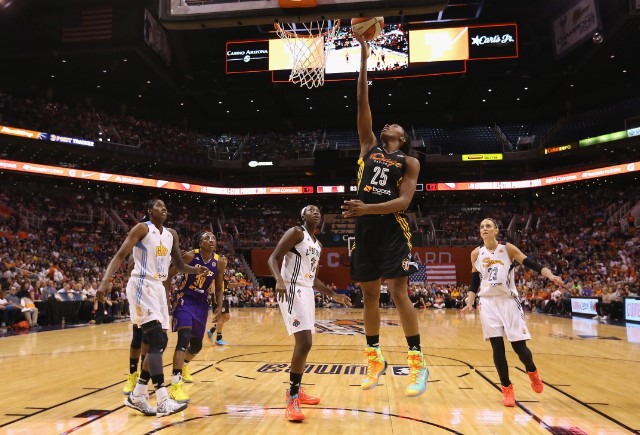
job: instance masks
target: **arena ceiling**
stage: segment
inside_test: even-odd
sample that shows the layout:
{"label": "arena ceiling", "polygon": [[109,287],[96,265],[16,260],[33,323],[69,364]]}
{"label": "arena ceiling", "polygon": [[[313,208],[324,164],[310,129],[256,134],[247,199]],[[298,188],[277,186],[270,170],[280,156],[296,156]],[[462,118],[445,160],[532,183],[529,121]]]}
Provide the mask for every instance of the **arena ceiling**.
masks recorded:
{"label": "arena ceiling", "polygon": [[[293,128],[353,128],[355,121],[355,81],[328,83],[322,88],[309,90],[286,83],[273,84],[269,73],[226,75],[225,70],[225,45],[227,40],[273,37],[269,24],[195,30],[172,29],[167,32],[172,55],[171,63],[167,66],[142,41],[141,12],[145,8],[157,12],[158,0],[133,2],[121,0],[97,1],[0,0],[0,53],[2,61],[0,90],[20,95],[39,95],[58,100],[76,100],[138,115],[174,119],[176,123],[199,124],[218,131],[238,131]],[[466,74],[376,81],[370,91],[375,119],[410,123],[414,126],[463,124],[557,118],[568,111],[610,103],[626,96],[637,96],[640,90],[637,78],[640,71],[640,15],[629,14],[629,0],[602,0],[598,1],[602,22],[601,43],[586,41],[559,60],[554,56],[551,21],[576,0],[519,1],[507,0],[451,0],[444,12],[388,18],[390,22],[404,23],[410,27],[445,27],[497,23],[517,23],[519,32],[519,58],[468,62]],[[58,9],[113,5],[115,28],[110,41],[84,44],[61,44]],[[118,11],[130,9],[133,16],[118,16]]]}

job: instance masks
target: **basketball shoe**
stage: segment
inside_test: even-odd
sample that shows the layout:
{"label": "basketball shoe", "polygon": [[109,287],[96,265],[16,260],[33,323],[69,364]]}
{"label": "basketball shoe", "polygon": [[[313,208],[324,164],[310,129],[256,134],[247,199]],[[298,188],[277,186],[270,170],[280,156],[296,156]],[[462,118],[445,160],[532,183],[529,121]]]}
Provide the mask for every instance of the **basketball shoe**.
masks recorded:
{"label": "basketball shoe", "polygon": [[190,373],[189,368],[187,364],[183,364],[182,371],[182,380],[186,383],[193,383],[193,377]]}
{"label": "basketball shoe", "polygon": [[213,338],[213,334],[214,334],[217,328],[217,324],[213,324],[211,328],[207,330],[207,337],[210,343],[213,345],[215,342]]}
{"label": "basketball shoe", "polygon": [[218,346],[222,346],[229,345],[229,343],[221,339],[220,340],[216,340],[215,343]]}
{"label": "basketball shoe", "polygon": [[409,385],[406,387],[405,394],[410,397],[417,397],[425,392],[429,376],[429,372],[423,355],[421,351],[413,350],[408,352],[408,360],[407,358],[410,373],[409,378]]}
{"label": "basketball shoe", "polygon": [[531,381],[531,387],[535,393],[542,393],[543,389],[543,384],[540,378],[538,371],[537,370],[534,372],[527,372],[528,375]]}
{"label": "basketball shoe", "polygon": [[157,404],[157,409],[156,416],[158,417],[171,415],[182,411],[187,408],[188,404],[186,403],[179,403],[169,397]]}
{"label": "basketball shoe", "polygon": [[[298,396],[299,402],[300,404],[311,405],[316,405],[320,403],[320,398],[315,397],[311,396],[308,395],[303,387],[299,388]],[[286,396],[287,402],[288,402],[290,395],[290,391],[288,388],[286,391]]]}
{"label": "basketball shoe", "polygon": [[361,388],[364,390],[368,390],[377,386],[379,377],[384,374],[387,368],[387,363],[383,357],[380,348],[376,347],[367,347],[365,351],[365,355],[367,359],[367,374],[365,379],[361,383]]}
{"label": "basketball shoe", "polygon": [[502,402],[503,406],[508,407],[514,407],[515,405],[515,401],[513,385],[512,384],[507,387],[501,386],[502,394],[503,397]]}
{"label": "basketball shoe", "polygon": [[127,380],[124,387],[123,388],[123,394],[128,395],[133,391],[136,385],[137,381],[139,377],[139,372],[135,372],[128,375]]}
{"label": "basketball shoe", "polygon": [[140,396],[134,396],[132,393],[128,395],[127,399],[125,399],[124,404],[125,405],[140,412],[145,415],[148,416],[156,415],[157,409],[148,404],[148,395]]}
{"label": "basketball shoe", "polygon": [[175,384],[171,384],[168,389],[169,397],[179,403],[185,403],[189,402],[190,398],[182,388],[183,382],[181,381]]}
{"label": "basketball shoe", "polygon": [[286,401],[286,407],[285,416],[288,420],[293,421],[304,421],[305,417],[300,410],[300,404],[299,395],[290,396],[287,390]]}

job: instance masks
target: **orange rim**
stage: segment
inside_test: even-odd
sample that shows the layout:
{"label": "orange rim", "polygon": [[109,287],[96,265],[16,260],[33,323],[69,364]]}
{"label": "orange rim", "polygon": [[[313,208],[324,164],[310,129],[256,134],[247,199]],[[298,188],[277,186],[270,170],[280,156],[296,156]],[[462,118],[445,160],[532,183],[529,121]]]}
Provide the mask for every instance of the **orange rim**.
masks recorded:
{"label": "orange rim", "polygon": [[[316,35],[302,35],[292,31],[287,30],[278,23],[274,23],[274,27],[277,31],[281,31],[289,37],[302,38],[314,38],[323,37],[327,35],[332,28],[328,28],[328,29]],[[334,27],[339,27],[341,21],[339,18],[334,20],[324,20],[322,21],[334,22]]]}

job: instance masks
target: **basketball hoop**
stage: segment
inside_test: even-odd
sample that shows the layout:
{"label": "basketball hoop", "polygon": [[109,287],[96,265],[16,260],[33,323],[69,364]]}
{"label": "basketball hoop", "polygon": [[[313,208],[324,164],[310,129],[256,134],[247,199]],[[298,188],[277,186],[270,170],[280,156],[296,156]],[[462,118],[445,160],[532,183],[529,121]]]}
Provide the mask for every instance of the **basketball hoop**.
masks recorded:
{"label": "basketball hoop", "polygon": [[339,19],[324,20],[307,23],[275,23],[275,28],[278,35],[284,42],[292,57],[293,64],[289,80],[294,83],[310,89],[324,85],[324,75],[328,51],[332,49],[332,44],[340,23]]}

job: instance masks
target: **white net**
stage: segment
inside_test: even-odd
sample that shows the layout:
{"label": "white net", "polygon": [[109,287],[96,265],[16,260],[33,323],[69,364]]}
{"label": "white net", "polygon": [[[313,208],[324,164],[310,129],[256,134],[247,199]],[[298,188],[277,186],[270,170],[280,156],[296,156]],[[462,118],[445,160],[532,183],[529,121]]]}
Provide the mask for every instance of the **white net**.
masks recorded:
{"label": "white net", "polygon": [[275,25],[278,36],[284,41],[287,48],[291,54],[293,63],[289,80],[294,83],[310,89],[324,85],[324,77],[327,55],[332,46],[334,38],[339,27],[340,20],[334,20],[325,20],[308,23],[284,23]]}

